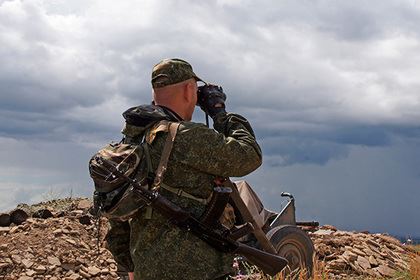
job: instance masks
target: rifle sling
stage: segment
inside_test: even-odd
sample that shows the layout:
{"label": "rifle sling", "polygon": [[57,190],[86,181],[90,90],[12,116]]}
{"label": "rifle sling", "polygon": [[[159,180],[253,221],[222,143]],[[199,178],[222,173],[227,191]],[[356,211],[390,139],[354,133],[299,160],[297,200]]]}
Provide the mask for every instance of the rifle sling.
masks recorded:
{"label": "rifle sling", "polygon": [[161,183],[160,186],[162,188],[179,196],[194,200],[202,204],[207,205],[212,198],[212,195],[211,195],[207,198],[200,198],[190,194],[184,191],[180,188],[176,188],[169,186],[164,183]]}

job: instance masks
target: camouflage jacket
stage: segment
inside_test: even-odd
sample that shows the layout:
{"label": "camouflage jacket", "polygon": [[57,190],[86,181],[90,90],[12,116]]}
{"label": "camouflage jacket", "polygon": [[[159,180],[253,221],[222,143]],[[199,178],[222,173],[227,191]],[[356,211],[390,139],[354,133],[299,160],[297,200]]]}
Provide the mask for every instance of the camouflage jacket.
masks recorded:
{"label": "camouflage jacket", "polygon": [[[146,211],[141,210],[128,222],[122,222],[110,221],[111,226],[106,239],[110,250],[119,264],[135,274],[135,279],[213,279],[230,272],[232,263],[232,256],[218,251],[189,232],[179,229],[158,213],[154,211],[151,218],[146,215]],[[181,121],[163,180],[165,184],[175,188],[179,188],[190,194],[200,198],[208,198],[211,194],[216,176],[231,177],[240,177],[248,174],[260,166],[262,161],[261,151],[256,141],[252,128],[246,119],[237,114],[227,113],[216,116],[213,129],[207,127],[203,124],[199,123]],[[180,196],[161,188],[161,193],[178,205],[187,209],[198,218],[203,214],[206,206],[196,201]],[[159,132],[149,147],[154,171],[158,167],[167,132]],[[172,111],[164,109],[173,121],[179,121],[178,117]],[[122,133],[130,135],[130,128],[126,126]],[[128,137],[129,141],[138,141],[133,138]]]}

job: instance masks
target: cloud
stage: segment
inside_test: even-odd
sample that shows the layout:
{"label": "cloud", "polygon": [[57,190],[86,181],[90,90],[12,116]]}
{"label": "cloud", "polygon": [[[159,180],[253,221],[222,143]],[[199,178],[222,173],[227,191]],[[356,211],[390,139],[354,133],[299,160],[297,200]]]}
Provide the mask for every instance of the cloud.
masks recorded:
{"label": "cloud", "polygon": [[[34,137],[56,139],[70,138],[91,143],[86,132],[94,130],[108,131],[107,135],[121,124],[121,111],[130,106],[150,102],[149,74],[151,66],[163,57],[178,56],[192,61],[197,73],[210,81],[222,83],[228,95],[228,109],[249,115],[261,136],[290,133],[297,145],[319,147],[320,143],[337,145],[337,155],[327,148],[322,149],[326,159],[340,157],[348,144],[363,145],[389,145],[388,127],[398,126],[417,127],[420,111],[418,56],[419,35],[414,28],[420,9],[412,3],[388,2],[386,6],[375,1],[367,5],[361,2],[328,5],[320,1],[301,3],[291,1],[254,3],[250,1],[223,1],[201,4],[185,1],[165,3],[154,1],[116,3],[112,1],[75,2],[21,1],[2,1],[0,8],[0,57],[3,63],[0,68],[1,118],[1,134],[6,137]],[[290,149],[290,140],[284,140],[281,149]],[[315,137],[316,146],[303,137]]]}
{"label": "cloud", "polygon": [[[273,172],[272,182],[279,180],[278,168],[290,171],[292,175],[280,174],[292,182],[321,176],[316,186],[337,184],[334,180],[328,182],[324,169],[339,175],[332,178],[342,178],[351,163],[361,164],[364,150],[368,161],[378,155],[374,151],[396,151],[385,160],[393,159],[400,153],[399,164],[410,171],[412,160],[409,150],[394,147],[408,146],[415,155],[420,132],[419,32],[420,6],[414,1],[365,1],[337,2],[313,1],[309,2],[281,1],[220,0],[215,2],[173,1],[75,1],[13,0],[0,2],[0,145],[0,156],[8,160],[0,163],[2,179],[0,189],[9,190],[8,185],[16,184],[40,191],[41,185],[60,186],[65,182],[77,187],[81,194],[90,182],[85,169],[88,156],[109,140],[118,140],[123,122],[121,114],[128,107],[151,102],[150,71],[153,65],[164,57],[181,57],[191,62],[196,73],[205,80],[222,85],[228,96],[227,109],[247,116],[252,124],[263,150],[267,172]],[[402,167],[394,177],[418,183],[415,171],[406,174]],[[381,170],[387,171],[383,162],[371,160]],[[202,120],[201,113],[196,113],[193,119]],[[372,185],[384,183],[378,179]],[[320,193],[324,195],[330,190],[324,189]],[[349,186],[356,181],[350,177]]]}
{"label": "cloud", "polygon": [[100,142],[96,143],[96,147],[86,147],[70,141],[65,141],[55,142],[36,140],[29,141],[25,139],[18,140],[11,138],[0,137],[0,157],[2,160],[0,163],[0,211],[11,209],[19,203],[34,203],[42,200],[62,197],[70,194],[77,195],[91,196],[92,186],[87,169],[88,161],[97,149],[98,146],[104,146],[107,142]]}

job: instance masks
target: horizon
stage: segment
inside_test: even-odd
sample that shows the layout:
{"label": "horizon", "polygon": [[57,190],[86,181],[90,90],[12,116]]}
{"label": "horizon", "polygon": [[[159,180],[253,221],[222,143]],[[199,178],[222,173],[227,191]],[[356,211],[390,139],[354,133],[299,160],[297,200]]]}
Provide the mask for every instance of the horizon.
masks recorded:
{"label": "horizon", "polygon": [[[413,235],[415,236],[409,234],[403,235],[394,234],[389,232],[377,232],[373,231],[373,232],[366,230],[361,229],[357,230],[349,228],[340,228],[336,227],[338,231],[351,232],[367,232],[370,234],[388,234],[396,238],[403,243],[410,239],[413,241],[412,245],[416,245],[420,244],[420,234],[417,236]],[[47,200],[42,200],[38,202],[31,204],[24,203],[20,203],[14,207],[9,209],[0,209],[0,213],[7,213],[12,211],[19,207],[20,204],[32,206],[41,203],[49,201],[51,201],[63,199],[77,199],[79,198],[84,199],[88,199],[92,201],[92,197],[80,196],[64,196],[62,197],[57,197],[53,198],[51,197]],[[321,224],[320,222],[319,227],[325,226],[330,224]],[[297,221],[302,221],[304,220],[299,220],[297,216]],[[334,226],[335,228],[335,225],[331,225]]]}

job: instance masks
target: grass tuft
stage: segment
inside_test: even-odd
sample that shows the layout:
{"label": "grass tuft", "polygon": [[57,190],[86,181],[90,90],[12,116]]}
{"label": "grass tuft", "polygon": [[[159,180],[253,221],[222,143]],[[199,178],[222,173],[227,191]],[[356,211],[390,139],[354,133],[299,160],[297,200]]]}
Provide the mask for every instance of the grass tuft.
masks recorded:
{"label": "grass tuft", "polygon": [[[306,274],[306,270],[287,272],[287,268],[281,273],[273,277],[266,275],[256,267],[245,263],[245,275],[233,277],[236,280],[307,280]],[[392,277],[386,279],[397,280],[420,280],[420,245],[410,247],[416,252],[412,255],[409,269],[405,271],[399,271]],[[314,261],[313,274],[311,280],[332,280],[337,278],[331,276],[324,262],[315,258]],[[385,280],[386,278],[367,276],[356,276],[348,275],[350,276],[341,278],[339,279],[375,280]]]}
{"label": "grass tuft", "polygon": [[410,274],[412,280],[420,280],[420,245],[415,245],[411,247],[416,252],[413,256],[410,262],[409,274]]}

